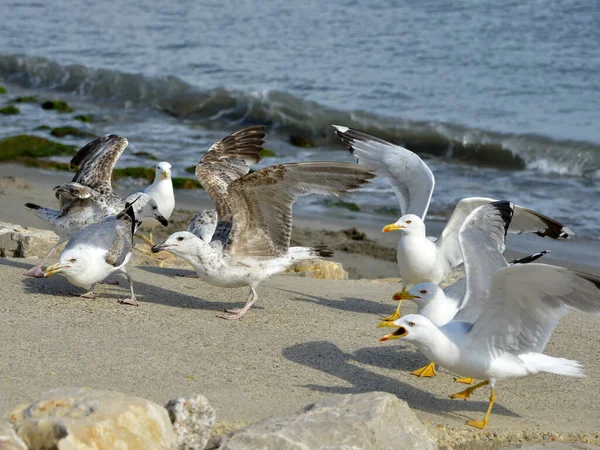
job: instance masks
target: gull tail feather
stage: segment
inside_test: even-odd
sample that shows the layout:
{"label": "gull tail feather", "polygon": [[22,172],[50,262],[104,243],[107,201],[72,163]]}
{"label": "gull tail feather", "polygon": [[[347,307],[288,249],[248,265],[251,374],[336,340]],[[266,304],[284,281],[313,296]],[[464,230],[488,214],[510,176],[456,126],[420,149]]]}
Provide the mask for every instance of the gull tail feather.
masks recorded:
{"label": "gull tail feather", "polygon": [[41,219],[47,222],[51,222],[55,219],[60,215],[60,211],[54,210],[47,208],[31,203],[26,203],[24,206],[31,210]]}
{"label": "gull tail feather", "polygon": [[520,359],[531,367],[539,372],[547,372],[561,375],[577,377],[584,377],[583,368],[581,364],[577,361],[571,360],[564,358],[559,358],[553,357],[539,353],[527,353],[527,354],[518,355]]}
{"label": "gull tail feather", "polygon": [[325,257],[329,257],[333,256],[333,251],[328,250],[326,246],[317,246],[313,247],[292,247],[288,249],[288,254],[293,260],[298,261],[308,259],[320,258]]}

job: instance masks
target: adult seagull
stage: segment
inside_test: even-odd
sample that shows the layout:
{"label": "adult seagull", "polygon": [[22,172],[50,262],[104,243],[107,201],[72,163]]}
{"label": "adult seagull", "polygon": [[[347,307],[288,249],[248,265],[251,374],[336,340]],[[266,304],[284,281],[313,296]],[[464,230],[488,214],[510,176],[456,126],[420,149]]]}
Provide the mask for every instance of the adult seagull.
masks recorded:
{"label": "adult seagull", "polygon": [[[67,241],[72,235],[88,225],[101,222],[105,218],[111,215],[115,215],[124,210],[125,202],[112,190],[111,179],[113,169],[121,154],[128,145],[127,138],[115,135],[104,135],[90,142],[80,149],[72,159],[70,165],[72,169],[80,167],[70,183],[63,184],[54,188],[56,198],[60,200],[60,211],[29,203],[24,204],[40,218],[49,224],[59,236],[59,242],[54,246],[50,250],[40,263],[25,273],[25,275],[40,278],[45,276],[42,267],[44,263],[59,245]],[[166,225],[168,221],[158,212],[156,203],[151,200],[134,204],[134,212],[137,218],[152,217]]]}
{"label": "adult seagull", "polygon": [[[397,261],[404,290],[407,286],[425,282],[439,284],[452,269],[461,263],[463,259],[458,241],[458,232],[466,217],[476,208],[494,201],[490,198],[480,197],[465,198],[459,201],[440,237],[434,242],[427,237],[424,222],[429,206],[435,183],[434,175],[421,158],[414,153],[402,147],[362,132],[346,127],[333,125],[337,134],[361,164],[375,169],[377,174],[388,178],[399,202],[402,216],[395,223],[387,225],[383,228],[384,232],[398,230],[400,234],[397,250]],[[515,205],[513,218],[508,231],[514,233],[534,233],[540,236],[555,239],[564,239],[573,234],[571,230],[555,220],[534,211]],[[397,312],[385,320],[393,320],[400,316]]]}
{"label": "adult seagull", "polygon": [[[395,332],[384,336],[381,340],[403,338],[415,344],[430,360],[465,377],[484,380],[450,397],[456,399],[468,399],[475,390],[488,384],[491,388],[490,404],[482,421],[467,421],[469,425],[479,428],[486,427],[496,397],[495,383],[506,379],[523,377],[543,372],[574,376],[584,376],[579,362],[547,356],[543,352],[552,333],[569,308],[600,316],[600,277],[563,268],[537,263],[509,266],[497,246],[497,239],[490,237],[498,233],[499,226],[492,229],[481,222],[481,226],[467,226],[476,222],[480,207],[468,216],[459,238],[463,249],[467,290],[455,305],[457,310],[453,320],[440,327],[422,314],[410,314],[394,321],[382,322],[381,326],[397,328]],[[444,305],[450,305],[447,298]]]}
{"label": "adult seagull", "polygon": [[195,269],[198,277],[216,286],[233,287],[250,286],[250,291],[245,306],[240,309],[229,310],[217,317],[233,320],[241,318],[258,299],[256,287],[266,279],[281,272],[297,261],[333,255],[322,247],[289,247],[292,227],[292,207],[298,197],[311,194],[334,195],[343,195],[361,186],[375,176],[368,169],[351,163],[331,162],[307,162],[280,164],[263,168],[249,174],[250,165],[260,161],[260,152],[265,134],[263,127],[250,127],[232,134],[213,145],[201,160],[196,169],[197,178],[210,195],[215,205],[219,221],[210,242],[186,231],[172,234],[164,243],[154,247],[153,251],[167,250],[188,261]]}

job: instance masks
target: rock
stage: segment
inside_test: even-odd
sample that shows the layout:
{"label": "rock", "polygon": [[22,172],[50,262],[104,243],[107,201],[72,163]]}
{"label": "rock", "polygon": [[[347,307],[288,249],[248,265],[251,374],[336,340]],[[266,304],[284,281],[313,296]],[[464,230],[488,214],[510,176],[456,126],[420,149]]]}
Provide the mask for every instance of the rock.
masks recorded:
{"label": "rock", "polygon": [[148,400],[112,391],[103,391],[84,388],[63,388],[45,392],[38,400],[28,405],[22,405],[10,413],[10,420],[19,437],[24,441],[30,450],[54,449],[64,450],[118,449],[123,450],[146,449],[173,449],[176,440],[167,411],[161,406]]}
{"label": "rock", "polygon": [[177,437],[176,446],[177,450],[203,450],[209,440],[216,416],[215,410],[210,405],[207,399],[203,395],[199,395],[192,397],[181,397],[170,400],[165,406],[169,414],[174,431]]}
{"label": "rock", "polygon": [[91,117],[88,115],[78,115],[73,118],[75,119],[85,123],[91,123],[92,121]]}
{"label": "rock", "polygon": [[291,145],[304,148],[311,148],[315,147],[315,144],[313,140],[309,138],[303,136],[297,135],[292,135],[289,137],[289,141]]}
{"label": "rock", "polygon": [[288,275],[292,275],[311,278],[335,280],[348,280],[348,274],[344,269],[341,263],[330,261],[317,259],[313,260],[309,260],[301,261],[286,270],[283,274]]}
{"label": "rock", "polygon": [[8,422],[4,423],[0,422],[0,450],[27,450],[27,447]]}
{"label": "rock", "polygon": [[41,107],[46,110],[55,110],[59,112],[60,113],[70,113],[74,111],[67,103],[62,101],[56,100],[49,100],[41,104]]}
{"label": "rock", "polygon": [[59,137],[60,138],[65,137],[70,135],[77,137],[95,137],[95,134],[85,130],[82,130],[76,127],[70,126],[66,126],[62,127],[57,127],[52,129],[50,134],[55,137]]}
{"label": "rock", "polygon": [[310,404],[297,413],[288,417],[268,419],[222,438],[218,450],[238,450],[259,449],[263,450],[338,449],[386,450],[409,449],[437,449],[436,442],[404,401],[389,393],[372,392],[361,394],[352,394],[326,398],[314,404]]}
{"label": "rock", "polygon": [[10,105],[0,108],[0,114],[5,115],[15,115],[20,113],[20,109],[13,105]]}
{"label": "rock", "polygon": [[4,222],[0,222],[0,257],[31,257],[35,256],[42,257],[58,242],[59,238],[55,233],[49,230],[43,230],[32,228],[28,228]]}

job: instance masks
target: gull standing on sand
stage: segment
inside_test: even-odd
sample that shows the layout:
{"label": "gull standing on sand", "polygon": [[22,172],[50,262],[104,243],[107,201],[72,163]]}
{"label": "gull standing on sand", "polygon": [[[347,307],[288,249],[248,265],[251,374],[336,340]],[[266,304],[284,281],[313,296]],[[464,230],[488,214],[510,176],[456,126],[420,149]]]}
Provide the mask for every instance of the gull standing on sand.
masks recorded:
{"label": "gull standing on sand", "polygon": [[89,225],[73,235],[59,258],[59,262],[48,267],[45,272],[46,277],[62,272],[72,284],[89,290],[80,297],[95,299],[93,291],[96,284],[115,272],[123,272],[128,279],[131,297],[119,301],[119,303],[137,306],[138,304],[133,291],[133,284],[131,276],[126,272],[125,267],[130,259],[133,246],[133,235],[140,223],[136,221],[132,206],[127,204],[125,210],[116,216],[108,216],[103,222]]}
{"label": "gull standing on sand", "polygon": [[[406,149],[365,133],[342,126],[334,126],[337,134],[361,164],[375,169],[377,174],[388,178],[399,202],[402,216],[398,221],[383,228],[384,232],[398,230],[400,234],[397,250],[397,261],[404,290],[407,286],[425,282],[439,284],[452,269],[461,263],[463,259],[458,241],[458,232],[466,217],[475,209],[494,200],[489,198],[479,197],[464,198],[458,202],[439,239],[434,242],[427,237],[424,222],[434,188],[435,180],[432,172],[422,159],[414,153]],[[537,212],[515,205],[514,209],[515,213],[508,232],[515,233],[534,233],[542,237],[549,237],[553,239],[566,239],[573,232],[560,223]],[[385,320],[393,320],[400,316],[397,312]]]}
{"label": "gull standing on sand", "polygon": [[[155,172],[155,177],[152,184],[141,191],[141,193],[147,194],[157,203],[159,213],[168,220],[172,214],[175,204],[175,200],[171,175],[171,165],[167,162],[162,161],[157,164]],[[153,246],[152,233],[153,229],[161,223],[154,218],[150,217],[142,218],[140,229],[149,229],[147,236],[141,236],[149,245]],[[137,192],[128,196],[125,200],[131,203],[134,199],[138,197],[140,192]]]}
{"label": "gull standing on sand", "polygon": [[[423,315],[410,314],[394,321],[383,322],[380,326],[398,328],[395,332],[382,337],[382,341],[400,338],[410,341],[429,359],[458,374],[483,381],[450,397],[467,400],[477,388],[487,385],[491,387],[490,403],[484,419],[480,421],[467,421],[469,425],[479,428],[486,427],[496,398],[495,385],[497,381],[528,376],[543,372],[579,377],[583,376],[581,365],[576,361],[544,355],[543,352],[560,319],[566,314],[569,308],[600,316],[600,277],[563,268],[537,263],[509,266],[497,246],[497,237],[505,227],[498,221],[478,221],[482,206],[470,214],[461,229],[460,240],[465,262],[467,290],[456,306],[457,312],[453,320],[440,327]],[[445,301],[442,305],[452,315],[453,301]]]}
{"label": "gull standing on sand", "polygon": [[[112,190],[111,179],[113,169],[121,154],[128,145],[127,139],[116,135],[105,135],[94,140],[82,147],[72,159],[70,163],[71,168],[80,167],[70,183],[63,184],[54,188],[56,198],[60,200],[60,210],[54,210],[30,203],[25,203],[26,207],[34,211],[37,216],[49,224],[59,236],[59,241],[48,253],[39,264],[26,272],[25,276],[44,277],[43,264],[59,245],[67,241],[75,233],[90,224],[101,222],[105,217],[118,214],[125,208],[125,202]],[[155,201],[151,201],[134,205],[134,211],[138,218],[145,217],[154,217],[158,220],[166,221],[157,211]]]}
{"label": "gull standing on sand", "polygon": [[264,136],[264,127],[254,126],[236,132],[213,145],[201,160],[196,169],[196,176],[211,197],[217,209],[218,223],[210,244],[190,232],[173,233],[164,243],[154,247],[153,251],[167,250],[191,263],[199,278],[219,287],[235,287],[250,286],[250,291],[245,306],[240,309],[229,310],[217,317],[233,320],[241,318],[258,299],[256,287],[268,278],[281,272],[297,261],[333,255],[322,247],[289,247],[292,225],[292,207],[298,197],[311,194],[342,195],[366,183],[375,176],[366,168],[349,163],[331,162],[309,162],[281,164],[263,168],[248,174],[251,165],[259,162]]}

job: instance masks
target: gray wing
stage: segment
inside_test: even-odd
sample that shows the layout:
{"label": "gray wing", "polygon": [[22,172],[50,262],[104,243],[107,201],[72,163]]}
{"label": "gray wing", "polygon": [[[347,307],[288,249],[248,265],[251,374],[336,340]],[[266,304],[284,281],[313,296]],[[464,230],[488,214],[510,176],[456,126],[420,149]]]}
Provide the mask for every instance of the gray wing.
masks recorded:
{"label": "gray wing", "polygon": [[103,222],[86,226],[74,235],[65,247],[65,251],[68,249],[84,243],[101,249],[107,252],[105,258],[107,263],[116,267],[120,266],[124,261],[126,257],[132,250],[131,226],[129,222],[115,220],[114,215]]}
{"label": "gray wing", "polygon": [[195,173],[198,180],[203,187],[207,191],[216,207],[219,218],[228,217],[231,213],[227,195],[227,188],[231,182],[240,178],[249,172],[251,165],[258,163],[261,158],[259,154],[262,149],[265,135],[265,126],[251,126],[235,132],[212,145],[197,165]]}
{"label": "gray wing", "polygon": [[490,295],[480,316],[473,325],[471,331],[467,334],[469,341],[466,345],[470,345],[482,347],[489,351],[500,350],[522,353],[531,352],[542,352],[559,321],[567,312],[569,308],[600,316],[600,277],[550,265],[533,263],[531,264],[510,266],[500,270],[494,275],[490,291]]}
{"label": "gray wing", "polygon": [[218,220],[217,213],[215,209],[201,211],[193,217],[188,226],[187,231],[195,235],[204,241],[210,243],[214,235]]}
{"label": "gray wing", "polygon": [[359,187],[375,176],[366,168],[356,164],[339,162],[303,162],[277,165],[264,168],[243,177],[231,183],[228,190],[233,222],[226,249],[232,255],[259,258],[270,258],[287,254],[292,228],[292,207],[298,197],[311,194],[332,195],[339,196]]}
{"label": "gray wing", "polygon": [[346,127],[334,125],[337,135],[361,164],[376,170],[377,175],[385,177],[389,180],[400,204],[401,215],[414,214],[424,219],[426,215],[434,188],[435,180],[433,173],[418,155],[402,147],[362,132]]}
{"label": "gray wing", "polygon": [[82,147],[72,159],[70,163],[72,169],[79,167],[79,168],[72,181],[84,185],[101,192],[110,192],[112,189],[111,182],[112,172],[115,165],[120,156],[128,144],[127,139],[116,135],[105,135],[94,140]]}
{"label": "gray wing", "polygon": [[458,239],[464,260],[466,287],[465,293],[459,306],[459,311],[453,320],[466,321],[475,320],[479,315],[488,296],[494,274],[499,270],[509,265],[503,255],[505,237],[513,215],[513,205],[505,200],[480,206],[467,216],[458,234]]}
{"label": "gray wing", "polygon": [[[462,255],[458,239],[458,233],[467,216],[474,210],[483,205],[497,201],[493,199],[481,197],[470,197],[459,200],[448,222],[436,244],[440,252],[441,261],[447,265],[448,269],[456,266],[462,262]],[[524,233],[534,233],[543,237],[549,237],[555,239],[562,239],[573,234],[572,231],[560,223],[536,212],[514,204],[514,214],[508,232],[517,234]]]}

